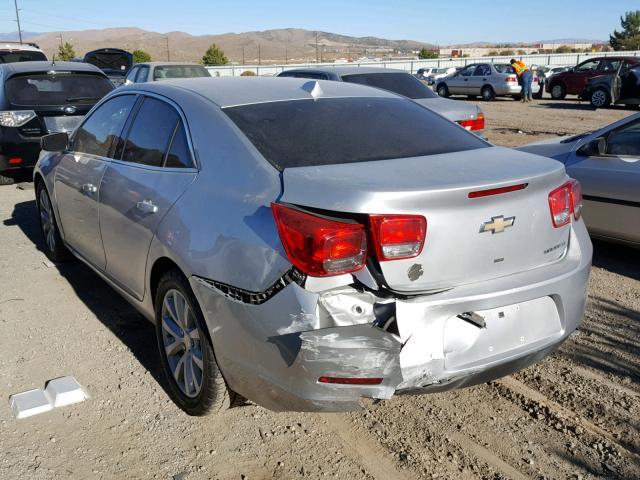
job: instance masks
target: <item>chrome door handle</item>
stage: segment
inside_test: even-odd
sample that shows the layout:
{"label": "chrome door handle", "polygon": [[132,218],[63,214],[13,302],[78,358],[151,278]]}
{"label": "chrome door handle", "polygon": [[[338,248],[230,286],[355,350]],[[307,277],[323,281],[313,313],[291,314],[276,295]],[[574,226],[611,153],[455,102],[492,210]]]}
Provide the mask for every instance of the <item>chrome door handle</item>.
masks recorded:
{"label": "chrome door handle", "polygon": [[139,210],[144,213],[152,214],[157,212],[158,208],[152,201],[148,200],[144,200],[136,203],[136,208]]}
{"label": "chrome door handle", "polygon": [[96,192],[97,191],[97,187],[95,185],[88,183],[90,184],[84,184],[80,187],[83,192],[92,194]]}

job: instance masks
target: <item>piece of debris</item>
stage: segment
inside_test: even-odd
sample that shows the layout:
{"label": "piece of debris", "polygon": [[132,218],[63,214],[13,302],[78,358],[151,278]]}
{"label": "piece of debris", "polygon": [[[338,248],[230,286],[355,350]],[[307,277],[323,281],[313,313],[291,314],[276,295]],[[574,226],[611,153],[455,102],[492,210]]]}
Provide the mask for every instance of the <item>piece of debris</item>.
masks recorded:
{"label": "piece of debris", "polygon": [[28,391],[12,395],[9,398],[9,404],[15,418],[20,419],[25,418],[46,412],[54,408],[42,389],[34,389]]}
{"label": "piece of debris", "polygon": [[77,381],[73,376],[64,376],[48,381],[45,388],[45,394],[50,400],[53,407],[61,407],[81,402],[87,399],[88,395],[81,385]]}

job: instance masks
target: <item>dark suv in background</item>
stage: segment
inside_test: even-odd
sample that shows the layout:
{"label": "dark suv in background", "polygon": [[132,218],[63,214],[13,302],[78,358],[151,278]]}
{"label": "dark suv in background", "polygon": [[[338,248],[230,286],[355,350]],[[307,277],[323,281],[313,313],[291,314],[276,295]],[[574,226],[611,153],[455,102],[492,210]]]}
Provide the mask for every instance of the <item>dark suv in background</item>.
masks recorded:
{"label": "dark suv in background", "polygon": [[106,94],[115,88],[102,71],[92,65],[75,62],[59,62],[55,63],[42,61],[0,64],[0,184],[12,184],[14,179],[4,175],[6,171],[33,167],[39,157],[41,136],[54,132],[69,132],[77,126],[85,114]]}
{"label": "dark suv in background", "polygon": [[614,57],[598,57],[589,59],[564,72],[553,75],[547,80],[545,89],[547,93],[550,93],[552,98],[557,100],[564,99],[567,94],[574,95],[578,95],[582,93],[589,79],[596,76],[605,75],[611,75],[615,74],[622,63],[622,69],[626,69],[636,64],[640,64],[640,57],[633,57],[618,56]]}

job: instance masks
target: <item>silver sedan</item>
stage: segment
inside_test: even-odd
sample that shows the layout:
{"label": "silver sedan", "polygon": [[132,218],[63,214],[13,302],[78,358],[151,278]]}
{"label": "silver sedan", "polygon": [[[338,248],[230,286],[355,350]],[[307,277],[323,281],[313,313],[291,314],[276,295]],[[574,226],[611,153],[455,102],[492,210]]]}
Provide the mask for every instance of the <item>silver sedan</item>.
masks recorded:
{"label": "silver sedan", "polygon": [[158,348],[172,398],[188,414],[199,415],[227,407],[242,396],[273,410],[342,410],[356,408],[361,397],[388,399],[397,392],[438,392],[489,381],[538,361],[561,344],[582,321],[592,248],[580,214],[579,188],[557,161],[493,146],[408,99],[380,89],[340,82],[248,77],[177,80],[124,86],[101,101],[72,135],[54,134],[45,137],[34,179],[46,254],[56,263],[72,255],[86,263],[155,324]]}
{"label": "silver sedan", "polygon": [[640,247],[640,114],[636,114],[596,131],[572,137],[548,140],[521,147],[520,150],[550,157],[562,162],[570,175],[581,182],[584,195],[584,218],[588,229],[592,236]]}

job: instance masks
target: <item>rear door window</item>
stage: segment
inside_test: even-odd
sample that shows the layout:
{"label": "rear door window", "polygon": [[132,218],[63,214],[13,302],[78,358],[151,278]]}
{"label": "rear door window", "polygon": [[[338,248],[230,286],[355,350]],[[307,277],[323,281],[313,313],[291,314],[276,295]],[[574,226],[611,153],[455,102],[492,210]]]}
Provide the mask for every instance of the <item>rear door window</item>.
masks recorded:
{"label": "rear door window", "polygon": [[231,107],[222,109],[268,161],[279,170],[293,167],[362,162],[398,158],[423,156],[482,148],[489,146],[474,135],[410,100],[402,98],[380,98],[358,97],[354,98],[321,98],[317,100],[303,100],[272,102]]}
{"label": "rear door window", "polygon": [[136,101],[136,95],[121,95],[108,100],[97,108],[84,122],[76,132],[72,140],[72,151],[104,157],[110,157],[111,152],[119,140],[125,123]]}
{"label": "rear door window", "polygon": [[114,89],[113,84],[105,77],[101,75],[57,71],[53,73],[37,73],[13,76],[6,81],[5,89],[8,100],[12,105],[21,106],[60,106],[83,103],[94,104],[105,95]]}
{"label": "rear door window", "polygon": [[412,75],[407,73],[365,73],[359,74],[342,75],[342,79],[346,82],[360,84],[382,89],[396,93],[412,99],[434,98],[438,96],[430,89]]}

